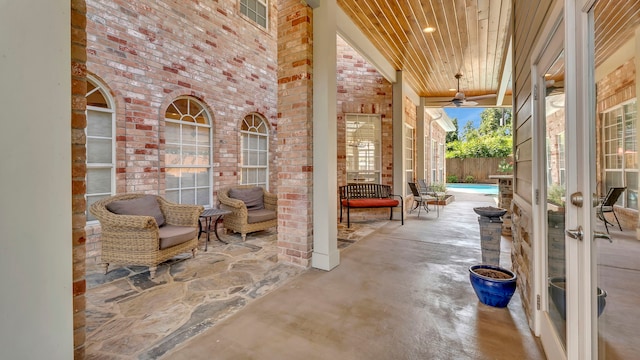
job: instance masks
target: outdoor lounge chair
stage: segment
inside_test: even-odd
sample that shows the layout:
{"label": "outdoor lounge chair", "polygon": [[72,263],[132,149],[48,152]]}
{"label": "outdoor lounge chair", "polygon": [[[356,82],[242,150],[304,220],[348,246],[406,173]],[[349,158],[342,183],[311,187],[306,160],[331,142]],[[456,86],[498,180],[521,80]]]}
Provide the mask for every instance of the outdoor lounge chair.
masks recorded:
{"label": "outdoor lounge chair", "polygon": [[277,226],[278,221],[277,216],[277,195],[269,192],[261,187],[250,185],[237,185],[239,186],[228,187],[218,191],[218,198],[221,208],[232,212],[224,217],[224,228],[241,234],[242,240],[245,241],[248,233],[265,230]]}
{"label": "outdoor lounge chair", "polygon": [[100,200],[91,205],[90,211],[101,223],[101,257],[104,273],[108,273],[109,264],[136,265],[149,266],[150,278],[154,278],[157,265],[181,253],[190,251],[195,258],[197,252],[199,216],[204,210],[203,206],[172,203],[158,196],[134,193],[111,196]]}
{"label": "outdoor lounge chair", "polygon": [[608,225],[614,225],[612,222],[608,221],[604,214],[607,213],[613,213],[615,219],[621,232],[622,230],[620,223],[615,212],[614,204],[618,201],[620,196],[626,189],[626,187],[610,187],[607,194],[603,199],[597,208],[597,214],[598,218],[604,222],[607,233],[609,234]]}

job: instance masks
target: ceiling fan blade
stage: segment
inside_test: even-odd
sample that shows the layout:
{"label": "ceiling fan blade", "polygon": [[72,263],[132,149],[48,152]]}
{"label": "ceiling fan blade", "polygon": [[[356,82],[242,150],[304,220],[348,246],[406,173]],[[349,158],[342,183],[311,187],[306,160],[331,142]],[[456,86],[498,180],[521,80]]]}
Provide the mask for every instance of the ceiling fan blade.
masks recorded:
{"label": "ceiling fan blade", "polygon": [[427,101],[430,103],[453,103],[454,100],[433,100],[431,101]]}
{"label": "ceiling fan blade", "polygon": [[485,94],[487,95],[482,95],[466,97],[466,100],[479,100],[492,98],[496,98],[497,96],[497,94]]}

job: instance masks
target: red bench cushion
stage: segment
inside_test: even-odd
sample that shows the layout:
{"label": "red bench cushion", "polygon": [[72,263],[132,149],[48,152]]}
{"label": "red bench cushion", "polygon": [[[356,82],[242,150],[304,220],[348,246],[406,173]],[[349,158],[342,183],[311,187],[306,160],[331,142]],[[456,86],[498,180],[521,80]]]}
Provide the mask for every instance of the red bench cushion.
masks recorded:
{"label": "red bench cushion", "polygon": [[394,207],[399,205],[399,200],[386,198],[366,198],[364,199],[348,199],[350,200],[344,199],[342,201],[342,205],[355,208],[364,208],[387,207]]}

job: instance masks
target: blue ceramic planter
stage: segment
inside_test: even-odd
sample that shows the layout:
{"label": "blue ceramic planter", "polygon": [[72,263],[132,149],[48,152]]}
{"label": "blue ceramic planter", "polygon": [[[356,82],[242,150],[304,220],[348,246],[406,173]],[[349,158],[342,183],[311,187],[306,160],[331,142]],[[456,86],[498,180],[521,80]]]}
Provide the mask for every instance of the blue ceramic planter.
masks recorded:
{"label": "blue ceramic planter", "polygon": [[[470,282],[478,298],[483,304],[495,307],[502,308],[507,306],[515,291],[516,287],[516,274],[508,270],[495,265],[483,264],[478,265],[469,266]],[[499,278],[491,277],[488,273],[492,273],[501,277]]]}

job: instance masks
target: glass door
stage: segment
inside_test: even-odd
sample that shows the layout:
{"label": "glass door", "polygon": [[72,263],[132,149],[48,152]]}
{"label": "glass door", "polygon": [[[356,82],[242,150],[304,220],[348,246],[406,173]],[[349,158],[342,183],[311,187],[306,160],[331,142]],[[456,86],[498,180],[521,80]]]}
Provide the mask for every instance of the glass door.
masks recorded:
{"label": "glass door", "polygon": [[591,288],[591,306],[593,358],[604,359],[630,359],[639,358],[637,336],[640,332],[640,274],[640,250],[638,212],[638,97],[640,89],[640,1],[614,1],[598,0],[584,12],[584,17],[588,19],[589,47],[594,50],[588,54],[590,68],[594,75],[591,86],[595,91],[594,104],[589,107],[593,112],[595,136],[597,140],[595,148],[596,158],[600,160],[595,168],[595,200],[599,201],[609,193],[612,188],[621,187],[625,189],[612,208],[605,208],[601,213],[599,207],[594,208],[592,250],[594,279]]}
{"label": "glass door", "polygon": [[533,71],[535,99],[534,117],[537,123],[534,138],[536,153],[538,158],[535,177],[537,181],[536,200],[539,216],[535,220],[543,245],[538,248],[543,255],[539,263],[540,293],[538,299],[540,314],[541,339],[548,358],[563,359],[567,358],[567,325],[566,318],[567,310],[575,304],[567,302],[567,243],[566,239],[567,197],[567,147],[567,122],[565,108],[565,74],[564,23],[561,18],[556,21],[549,39],[541,53]]}
{"label": "glass door", "polygon": [[591,190],[595,181],[595,157],[592,152],[595,140],[590,110],[593,102],[587,100],[593,93],[589,91],[588,72],[579,62],[584,60],[582,23],[578,23],[574,5],[563,3],[571,8],[553,9],[556,20],[546,27],[544,40],[533,69],[535,136],[534,143],[538,159],[536,163],[538,167],[534,176],[536,183],[536,212],[539,218],[533,220],[540,237],[537,270],[538,310],[536,318],[546,356],[551,359],[590,359],[592,338],[591,295],[592,272],[591,245],[592,223]]}
{"label": "glass door", "polygon": [[[558,19],[556,26],[547,26],[533,67],[534,105],[534,149],[538,159],[534,171],[536,205],[534,226],[542,240],[538,242],[536,260],[537,311],[535,319],[547,357],[551,359],[630,359],[638,357],[637,336],[640,331],[640,269],[640,223],[638,219],[638,105],[637,97],[640,89],[640,1],[579,0],[562,2],[566,8],[554,13]],[[625,188],[619,199],[609,208],[598,207],[602,197],[614,186]]]}
{"label": "glass door", "polygon": [[546,201],[542,204],[546,213],[546,242],[547,268],[546,277],[548,282],[547,301],[547,316],[564,347],[566,343],[566,315],[567,307],[573,305],[566,302],[566,251],[565,240],[566,220],[565,222],[567,185],[566,178],[566,155],[565,138],[566,132],[564,107],[565,103],[564,80],[565,74],[564,51],[562,51],[554,58],[550,65],[545,67],[540,80],[544,85],[544,95],[542,104],[544,108],[545,132],[545,168]]}

